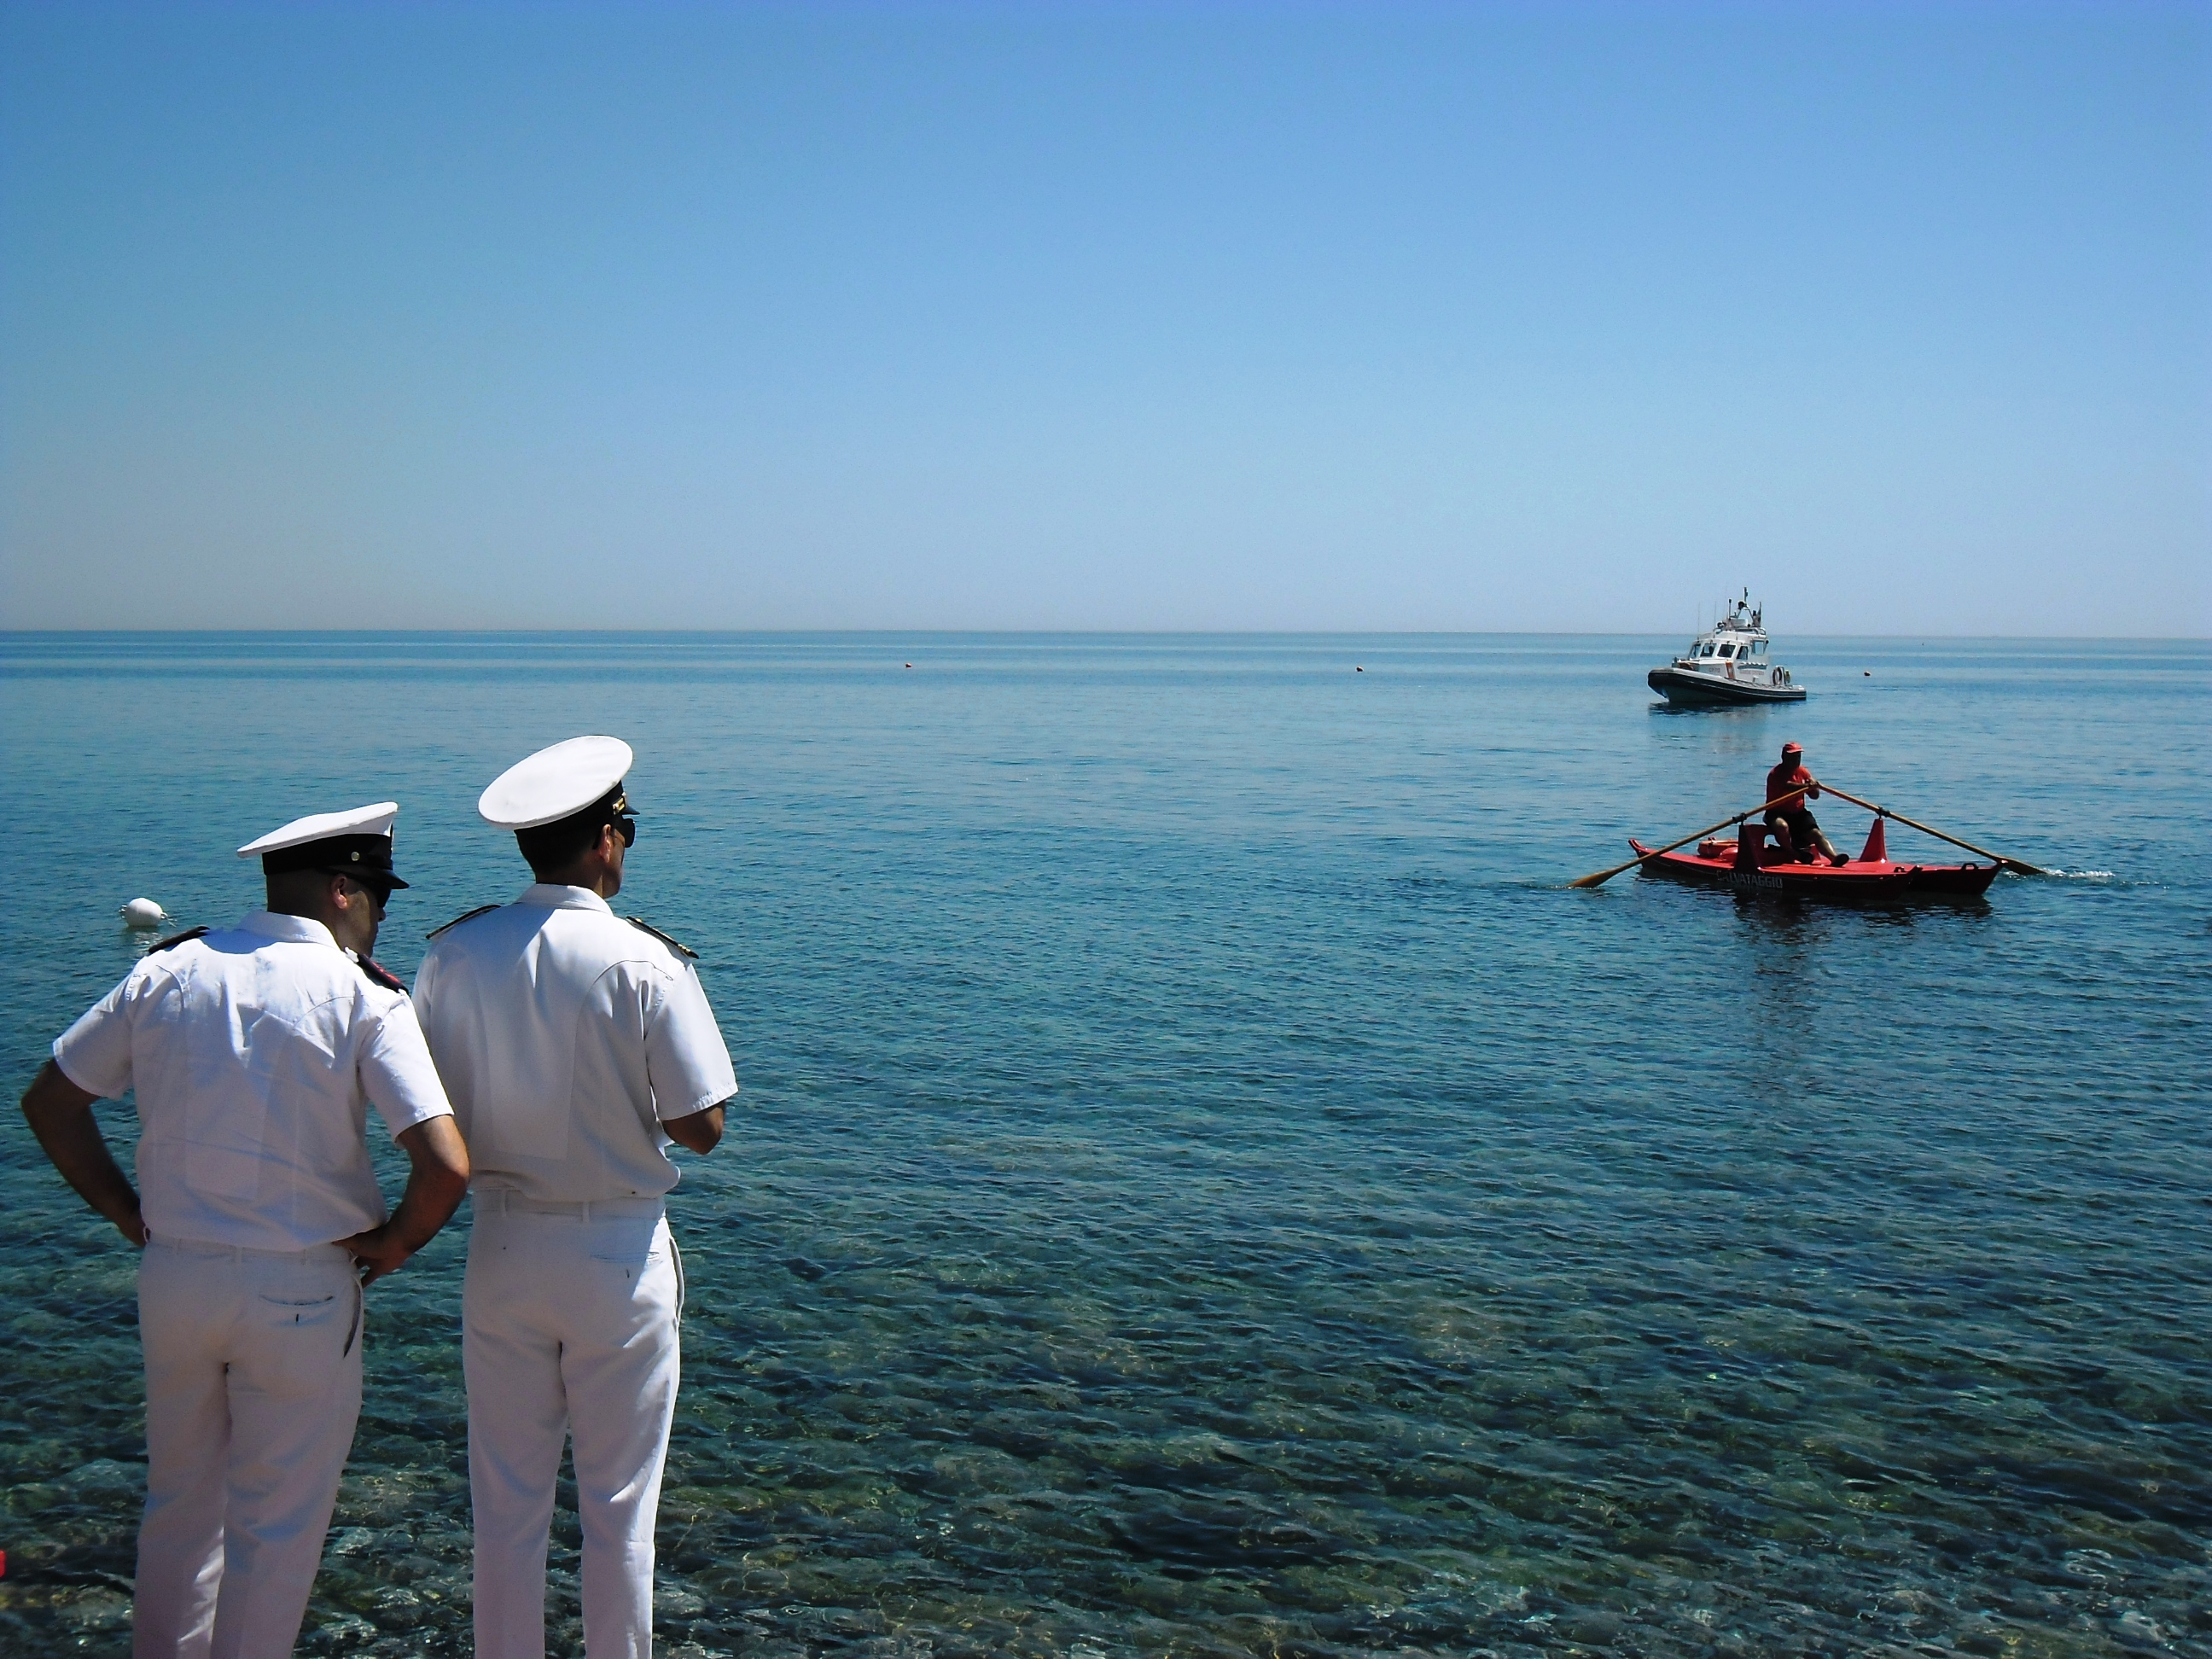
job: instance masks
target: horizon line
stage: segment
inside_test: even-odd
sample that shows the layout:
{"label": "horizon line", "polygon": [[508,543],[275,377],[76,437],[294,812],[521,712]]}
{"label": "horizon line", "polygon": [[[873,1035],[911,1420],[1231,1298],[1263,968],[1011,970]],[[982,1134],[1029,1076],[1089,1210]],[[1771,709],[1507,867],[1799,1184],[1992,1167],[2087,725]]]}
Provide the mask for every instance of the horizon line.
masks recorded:
{"label": "horizon line", "polygon": [[[802,637],[849,635],[884,637],[1122,639],[1271,638],[1290,639],[1371,638],[1437,639],[1487,637],[1571,639],[1677,637],[1680,629],[1569,630],[1532,629],[1435,629],[1218,628],[1214,629],[947,628],[939,627],[684,628],[606,626],[318,629],[306,628],[0,627],[0,639],[67,636],[266,637],[275,635],[356,638],[396,635],[444,637],[562,635],[686,638],[744,636]],[[1920,630],[1909,633],[1791,633],[1790,641],[1920,640],[2212,644],[2212,635],[2104,635],[1972,633]]]}

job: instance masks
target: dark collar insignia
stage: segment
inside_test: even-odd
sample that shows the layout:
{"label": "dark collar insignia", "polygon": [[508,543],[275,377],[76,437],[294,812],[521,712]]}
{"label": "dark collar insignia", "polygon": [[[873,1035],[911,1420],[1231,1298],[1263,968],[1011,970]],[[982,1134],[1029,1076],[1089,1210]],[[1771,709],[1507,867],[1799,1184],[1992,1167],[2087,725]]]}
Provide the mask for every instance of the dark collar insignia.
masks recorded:
{"label": "dark collar insignia", "polygon": [[197,927],[162,939],[148,947],[145,954],[149,956],[161,952],[205,935],[210,930],[205,927]]}
{"label": "dark collar insignia", "polygon": [[370,957],[356,957],[356,962],[364,975],[373,983],[383,988],[404,994],[408,988],[404,981]]}
{"label": "dark collar insignia", "polygon": [[477,917],[501,908],[500,904],[488,904],[477,908],[453,919],[430,932],[425,938],[434,939],[452,928]]}
{"label": "dark collar insignia", "polygon": [[653,927],[639,917],[630,916],[623,918],[634,926],[660,940],[688,960],[698,960],[697,953],[669,935]]}

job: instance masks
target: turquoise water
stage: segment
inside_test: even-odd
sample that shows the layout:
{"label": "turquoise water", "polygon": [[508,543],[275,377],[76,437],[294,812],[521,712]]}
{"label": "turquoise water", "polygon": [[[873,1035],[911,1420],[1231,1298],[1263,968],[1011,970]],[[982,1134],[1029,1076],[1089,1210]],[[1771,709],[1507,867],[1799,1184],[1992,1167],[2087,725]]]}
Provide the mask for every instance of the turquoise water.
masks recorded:
{"label": "turquoise water", "polygon": [[[15,635],[0,636],[1,752],[18,808],[0,845],[0,1030],[11,1090],[135,956],[113,908],[143,892],[188,923],[230,918],[257,892],[230,848],[300,812],[396,795],[405,874],[379,955],[411,975],[426,928],[522,884],[512,845],[472,816],[481,785],[529,748],[586,729],[628,737],[642,830],[623,903],[695,946],[747,1092],[721,1151],[690,1164],[672,1209],[690,1272],[685,1385],[662,1515],[661,1649],[677,1655],[1568,1654],[2212,1654],[2212,1154],[2206,1152],[2205,989],[2212,951],[2212,650],[2201,643],[1783,641],[1808,704],[1689,714],[1654,707],[1641,678],[1674,638]],[[0,1143],[2,1653],[122,1653],[143,1455],[130,1254],[60,1186],[13,1115]],[[368,1404],[302,1648],[313,1653],[462,1654],[469,1650],[459,1224],[370,1299]],[[1593,892],[1562,884],[1751,804],[1785,736],[1842,786],[2063,873],[2000,879],[1984,902],[1888,912],[1802,908],[1625,876]],[[559,1527],[554,1559],[556,1652],[576,1652],[574,1527]],[[1821,820],[1855,847],[1866,815],[1832,801]]]}

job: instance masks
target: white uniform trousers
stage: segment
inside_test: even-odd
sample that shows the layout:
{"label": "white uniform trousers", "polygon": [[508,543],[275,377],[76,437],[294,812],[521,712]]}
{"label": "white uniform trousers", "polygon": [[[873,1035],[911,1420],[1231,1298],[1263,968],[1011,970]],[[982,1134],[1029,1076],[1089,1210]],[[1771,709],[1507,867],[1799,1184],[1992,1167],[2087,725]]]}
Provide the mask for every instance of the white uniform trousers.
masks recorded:
{"label": "white uniform trousers", "polygon": [[279,1659],[291,1652],[305,1611],[362,1400],[361,1291],[348,1254],[333,1244],[289,1255],[155,1238],[143,1253],[139,1273],[139,1311],[147,1388],[148,1493],[138,1545],[133,1633],[134,1659]]}
{"label": "white uniform trousers", "polygon": [[477,1659],[543,1659],[548,1535],[564,1435],[571,1441],[582,1537],[581,1601],[587,1659],[647,1659],[650,1653],[655,1517],[679,1376],[680,1266],[658,1200],[553,1206],[494,1192],[477,1194],[464,1299],[464,1358],[469,1405],[469,1448],[475,1531],[474,1621]]}

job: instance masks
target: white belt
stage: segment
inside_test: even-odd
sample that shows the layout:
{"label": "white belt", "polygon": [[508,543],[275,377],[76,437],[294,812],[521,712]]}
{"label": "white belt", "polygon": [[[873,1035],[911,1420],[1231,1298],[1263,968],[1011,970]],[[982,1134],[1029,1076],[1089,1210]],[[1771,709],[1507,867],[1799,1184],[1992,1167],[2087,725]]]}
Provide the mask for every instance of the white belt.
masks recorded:
{"label": "white belt", "polygon": [[289,1261],[307,1264],[352,1261],[351,1256],[334,1243],[289,1250],[255,1248],[156,1234],[149,1230],[148,1243],[185,1254],[210,1259]]}
{"label": "white belt", "polygon": [[532,1199],[509,1189],[495,1188],[473,1192],[471,1197],[478,1214],[538,1214],[568,1218],[586,1221],[605,1218],[659,1218],[665,1211],[663,1198],[634,1198],[580,1201],[562,1201]]}

